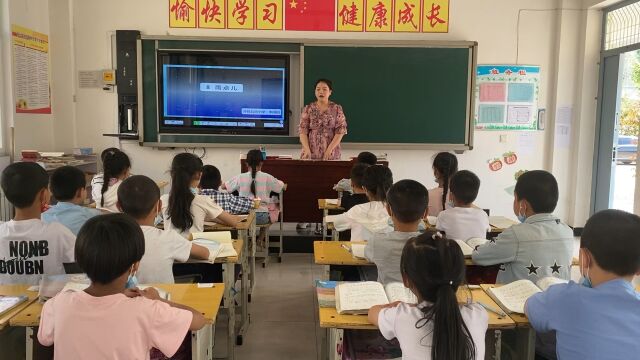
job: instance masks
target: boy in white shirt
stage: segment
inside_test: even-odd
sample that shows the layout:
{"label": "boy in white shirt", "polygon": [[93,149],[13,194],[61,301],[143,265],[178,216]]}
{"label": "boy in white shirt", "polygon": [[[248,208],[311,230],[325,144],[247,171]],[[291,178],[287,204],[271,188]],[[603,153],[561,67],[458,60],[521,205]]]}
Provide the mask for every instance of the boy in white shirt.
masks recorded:
{"label": "boy in white shirt", "polygon": [[446,233],[447,238],[457,240],[465,241],[471,238],[486,238],[486,234],[490,229],[488,214],[483,210],[473,206],[473,202],[477,197],[480,185],[480,180],[472,171],[462,170],[454,174],[450,181],[449,190],[450,188],[449,197],[455,207],[439,212],[435,228]]}
{"label": "boy in white shirt", "polygon": [[145,253],[140,262],[137,274],[138,282],[147,284],[152,283],[175,283],[172,270],[174,262],[185,262],[190,258],[205,260],[209,258],[209,249],[192,243],[173,230],[162,231],[153,225],[157,215],[161,212],[162,206],[160,199],[160,191],[156,183],[148,177],[140,175],[135,175],[124,180],[118,189],[118,208],[123,212],[134,218],[141,227],[145,238]]}
{"label": "boy in white shirt", "polygon": [[13,219],[0,225],[0,284],[38,284],[43,275],[51,275],[64,274],[63,262],[74,262],[74,254],[75,236],[64,225],[57,223],[46,224],[41,219],[41,213],[44,206],[49,202],[50,196],[48,188],[48,173],[37,163],[19,162],[9,165],[3,172],[0,184],[5,195],[9,201],[15,208],[15,215]]}

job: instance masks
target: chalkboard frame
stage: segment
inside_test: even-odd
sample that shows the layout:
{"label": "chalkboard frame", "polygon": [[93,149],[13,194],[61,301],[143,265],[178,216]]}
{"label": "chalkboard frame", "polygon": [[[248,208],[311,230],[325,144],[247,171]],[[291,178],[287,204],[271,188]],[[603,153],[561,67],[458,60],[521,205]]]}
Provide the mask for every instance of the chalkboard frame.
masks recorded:
{"label": "chalkboard frame", "polygon": [[[411,48],[416,47],[445,48],[469,48],[469,70],[467,93],[467,105],[464,143],[457,144],[399,143],[355,143],[343,142],[343,148],[362,149],[369,149],[374,147],[380,149],[417,149],[440,150],[469,150],[473,148],[473,118],[475,95],[475,77],[477,65],[477,56],[478,46],[477,42],[467,41],[418,41],[404,40],[400,41],[346,40],[277,39],[192,37],[168,36],[147,36],[143,35],[137,40],[138,64],[138,100],[140,146],[161,147],[234,147],[245,148],[249,146],[262,145],[276,146],[282,148],[296,148],[300,146],[298,136],[275,136],[253,135],[240,136],[228,135],[200,135],[158,134],[156,128],[154,140],[145,137],[145,124],[148,119],[145,113],[143,42],[148,48],[152,43],[153,49],[153,62],[156,63],[157,52],[162,50],[209,51],[205,45],[199,48],[196,44],[200,42],[234,43],[241,48],[243,43],[262,44],[266,47],[273,47],[273,52],[297,54],[293,48],[297,46],[300,50],[300,98],[304,100],[304,46],[389,47]],[[181,42],[185,42],[189,46],[170,47],[158,45]],[[156,68],[149,76],[153,76],[157,80]],[[153,121],[157,124],[157,108]],[[270,52],[267,50],[262,50],[257,52]],[[250,48],[247,51],[256,52]]]}

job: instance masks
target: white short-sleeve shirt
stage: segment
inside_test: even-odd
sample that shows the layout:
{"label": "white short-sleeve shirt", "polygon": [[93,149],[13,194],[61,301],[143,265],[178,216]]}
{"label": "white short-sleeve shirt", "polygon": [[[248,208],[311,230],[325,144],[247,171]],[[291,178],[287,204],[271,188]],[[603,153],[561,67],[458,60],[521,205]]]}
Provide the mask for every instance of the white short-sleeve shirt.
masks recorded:
{"label": "white short-sleeve shirt", "polygon": [[43,275],[54,275],[65,274],[63,263],[68,262],[74,262],[74,249],[76,237],[70,230],[60,223],[45,223],[39,219],[30,219],[17,221],[13,220],[0,224],[0,284],[38,284]]}
{"label": "white short-sleeve shirt", "polygon": [[332,223],[337,231],[351,230],[351,240],[354,241],[370,240],[374,233],[392,231],[393,229],[390,225],[390,217],[382,201],[373,201],[355,206],[345,213],[337,215],[331,215],[326,217],[326,221]]}
{"label": "white short-sleeve shirt", "polygon": [[[101,190],[102,184],[99,185],[99,189],[95,192],[95,188],[92,188],[92,192],[94,199],[96,203],[96,209],[107,210],[111,212],[116,213],[121,212],[117,207],[118,196],[117,195],[119,186],[124,181],[119,180],[108,187],[104,194],[101,194]],[[105,202],[101,205],[102,198]]]}
{"label": "white short-sleeve shirt", "polygon": [[[382,309],[378,317],[379,322],[378,326],[381,333],[386,339],[390,340],[394,338],[398,339],[402,352],[402,360],[431,360],[431,350],[433,326],[431,322],[420,328],[416,328],[416,322],[424,317],[424,313],[420,309],[428,304],[424,302],[417,306],[408,304],[402,303],[395,307]],[[484,359],[485,355],[485,336],[488,326],[488,313],[478,304],[468,304],[460,307],[462,317],[471,334],[476,350],[475,355],[475,359]]]}
{"label": "white short-sleeve shirt", "polygon": [[191,212],[193,220],[193,224],[191,228],[183,232],[175,227],[169,218],[168,210],[169,200],[169,194],[166,194],[161,197],[163,217],[165,230],[174,230],[187,239],[191,233],[204,231],[204,221],[212,221],[225,211],[209,197],[204,195],[195,195],[191,205]]}
{"label": "white short-sleeve shirt", "polygon": [[452,239],[465,241],[471,238],[486,238],[486,234],[490,229],[489,219],[487,213],[481,209],[473,207],[468,208],[456,207],[443,211],[437,216],[436,229],[446,232],[447,238]]}
{"label": "white short-sleeve shirt", "polygon": [[138,281],[143,284],[160,283],[165,283],[170,284],[174,283],[174,279],[172,270],[174,262],[186,262],[189,258],[192,246],[192,243],[173,230],[164,231],[152,226],[141,226],[145,239],[145,253],[141,260],[137,275]]}

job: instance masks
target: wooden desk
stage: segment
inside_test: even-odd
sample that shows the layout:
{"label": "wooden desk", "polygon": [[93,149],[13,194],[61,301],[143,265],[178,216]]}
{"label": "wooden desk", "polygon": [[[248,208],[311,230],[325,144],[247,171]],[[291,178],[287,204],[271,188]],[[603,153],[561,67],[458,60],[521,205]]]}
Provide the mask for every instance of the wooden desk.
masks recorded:
{"label": "wooden desk", "polygon": [[[336,195],[333,187],[339,180],[349,177],[351,169],[354,165],[354,161],[322,161],[282,159],[268,159],[263,163],[262,170],[287,183],[287,211],[284,215],[284,222],[313,222],[318,223],[322,221],[321,214],[315,206],[317,198],[330,198]],[[243,158],[240,162],[242,172],[249,171]],[[388,166],[388,162],[378,162],[383,165]]]}
{"label": "wooden desk", "polygon": [[[503,311],[508,314],[511,319],[516,323],[516,352],[520,355],[522,359],[533,360],[535,357],[535,352],[536,332],[530,325],[530,323],[525,314],[511,313],[506,309],[502,308]],[[488,289],[501,286],[500,284],[482,284],[481,287],[488,296]]]}
{"label": "wooden desk", "polygon": [[9,296],[27,295],[28,300],[24,302],[13,308],[13,309],[2,315],[0,315],[0,330],[1,330],[8,326],[11,320],[36,300],[38,296],[38,292],[30,291],[26,290],[31,286],[29,285],[0,285],[0,295]]}
{"label": "wooden desk", "polygon": [[[207,326],[200,330],[192,333],[192,351],[194,359],[205,359],[210,358],[213,350],[214,332],[215,321],[217,317],[219,306],[225,291],[225,284],[215,284],[210,288],[198,288],[196,284],[152,284],[152,286],[162,289],[170,293],[170,301],[191,307],[203,314],[207,322]],[[33,359],[33,339],[36,337],[35,328],[39,326],[43,304],[36,301],[30,304],[10,321],[11,326],[23,327],[27,327],[26,342],[26,349],[27,359]]]}
{"label": "wooden desk", "polygon": [[[322,350],[324,356],[320,358],[338,359],[336,351],[337,343],[342,341],[344,329],[353,329],[376,330],[377,328],[368,321],[367,315],[340,315],[335,308],[319,307],[319,319],[320,327],[326,329],[324,341],[328,344]],[[496,332],[495,343],[501,343],[501,331],[507,329],[513,329],[517,326],[509,316],[500,318],[499,316],[491,312],[487,312],[489,316],[489,330]],[[475,302],[479,301],[487,305],[496,308],[500,307],[480,288],[470,289],[471,295],[471,300]],[[461,288],[457,293],[460,303],[466,303],[469,293],[465,289]],[[496,346],[497,350],[501,347]]]}

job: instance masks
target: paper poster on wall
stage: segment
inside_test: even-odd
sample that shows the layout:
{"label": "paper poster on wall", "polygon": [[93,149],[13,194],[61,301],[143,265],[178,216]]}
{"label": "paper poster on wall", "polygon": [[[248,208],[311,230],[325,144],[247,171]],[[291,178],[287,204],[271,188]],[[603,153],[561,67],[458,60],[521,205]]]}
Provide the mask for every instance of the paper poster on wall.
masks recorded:
{"label": "paper poster on wall", "polygon": [[51,104],[49,74],[49,51],[48,36],[20,26],[12,25],[13,63],[15,87],[16,113],[51,114]]}
{"label": "paper poster on wall", "polygon": [[476,98],[476,108],[475,117],[476,129],[487,130],[537,130],[538,96],[539,92],[540,66],[502,65],[479,65],[477,71]]}

